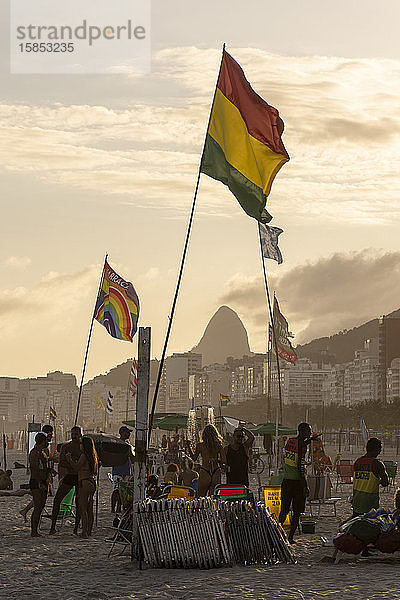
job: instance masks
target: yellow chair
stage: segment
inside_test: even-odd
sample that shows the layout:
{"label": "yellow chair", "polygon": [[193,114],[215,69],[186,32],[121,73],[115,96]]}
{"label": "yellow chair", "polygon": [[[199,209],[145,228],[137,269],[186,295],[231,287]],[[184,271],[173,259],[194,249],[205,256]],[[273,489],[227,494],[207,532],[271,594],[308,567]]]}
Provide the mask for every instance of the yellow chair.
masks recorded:
{"label": "yellow chair", "polygon": [[186,500],[189,500],[195,497],[195,491],[192,487],[169,484],[163,490],[163,496],[167,494],[167,499],[178,498],[182,498]]}

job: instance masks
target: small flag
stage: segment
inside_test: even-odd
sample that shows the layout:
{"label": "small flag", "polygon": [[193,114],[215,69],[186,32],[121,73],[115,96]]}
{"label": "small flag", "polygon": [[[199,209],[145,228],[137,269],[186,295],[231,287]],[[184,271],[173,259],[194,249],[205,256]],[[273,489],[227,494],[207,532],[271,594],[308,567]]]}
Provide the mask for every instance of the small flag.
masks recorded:
{"label": "small flag", "polygon": [[98,398],[98,402],[97,405],[100,410],[104,411],[105,409],[104,405],[100,398]]}
{"label": "small flag", "polygon": [[276,339],[277,350],[279,357],[291,363],[295,364],[298,359],[298,357],[291,343],[289,338],[294,336],[288,331],[288,322],[280,311],[277,299],[278,298],[274,297],[273,320]]}
{"label": "small flag", "polygon": [[107,402],[106,411],[108,414],[112,414],[114,409],[113,408],[112,402],[113,396],[110,391],[109,393],[108,391],[108,395]]}
{"label": "small flag", "polygon": [[133,397],[136,395],[137,391],[137,363],[136,359],[133,359],[130,374],[130,379],[129,388],[131,396]]}
{"label": "small flag", "polygon": [[220,392],[220,406],[226,406],[230,401],[230,397],[222,394]]}
{"label": "small flag", "polygon": [[277,227],[272,227],[259,223],[259,227],[262,253],[264,258],[275,260],[280,264],[283,262],[282,254],[278,246],[278,239],[279,235],[284,231]]}
{"label": "small flag", "polygon": [[102,277],[102,284],[98,296],[95,309],[94,318],[105,327],[111,336],[121,340],[132,341],[133,337],[137,330],[137,323],[139,315],[139,300],[132,283],[126,281],[113,270],[106,261],[104,267]]}
{"label": "small flag", "polygon": [[49,412],[49,416],[50,420],[55,421],[57,417],[57,415],[56,410],[52,407],[50,407]]}
{"label": "small flag", "polygon": [[220,181],[228,187],[247,214],[264,223],[270,221],[272,217],[264,208],[275,176],[283,165],[290,160],[281,138],[284,128],[284,124],[277,109],[270,105],[253,90],[240,65],[224,50],[209,123],[200,170],[208,176]]}

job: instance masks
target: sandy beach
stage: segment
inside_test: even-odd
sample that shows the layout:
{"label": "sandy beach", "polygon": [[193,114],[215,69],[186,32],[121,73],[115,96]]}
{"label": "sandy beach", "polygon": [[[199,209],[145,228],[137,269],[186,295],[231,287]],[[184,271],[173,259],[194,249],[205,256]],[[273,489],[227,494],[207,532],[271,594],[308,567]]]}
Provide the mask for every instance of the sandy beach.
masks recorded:
{"label": "sandy beach", "polygon": [[[2,545],[0,567],[0,598],[27,600],[72,600],[78,597],[87,600],[128,600],[160,598],[203,600],[207,599],[292,600],[300,599],[305,600],[323,599],[328,600],[380,600],[400,598],[400,584],[397,570],[400,564],[400,554],[357,558],[347,555],[336,565],[327,562],[326,557],[332,556],[334,548],[323,548],[320,537],[335,535],[340,522],[350,515],[350,506],[347,499],[351,492],[351,486],[340,486],[337,495],[343,499],[338,503],[338,516],[321,516],[316,523],[316,534],[297,535],[296,551],[299,563],[295,565],[259,566],[224,568],[206,571],[196,570],[154,570],[145,568],[141,572],[127,555],[107,557],[109,545],[104,541],[110,534],[106,528],[112,524],[109,502],[111,488],[107,475],[107,469],[103,469],[101,478],[98,527],[90,541],[73,536],[71,524],[67,523],[56,536],[49,536],[49,519],[43,518],[41,531],[44,538],[30,539],[29,521],[25,525],[18,511],[29,502],[31,496],[0,498],[0,529]],[[16,489],[28,479],[24,469],[12,471]],[[381,493],[381,505],[391,508],[394,488]],[[11,466],[14,460],[25,462],[22,454],[10,453],[8,461]],[[47,504],[51,510],[52,497]]]}

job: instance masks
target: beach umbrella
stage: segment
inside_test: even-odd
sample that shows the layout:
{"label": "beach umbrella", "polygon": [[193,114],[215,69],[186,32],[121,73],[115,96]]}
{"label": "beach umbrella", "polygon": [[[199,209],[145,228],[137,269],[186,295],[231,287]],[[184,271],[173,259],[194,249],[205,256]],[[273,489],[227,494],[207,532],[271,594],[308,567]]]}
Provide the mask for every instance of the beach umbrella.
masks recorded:
{"label": "beach umbrella", "polygon": [[[258,424],[257,426],[249,429],[254,435],[270,435],[274,436],[276,433],[276,423],[267,422],[267,423]],[[279,424],[278,429],[278,435],[283,436],[296,435],[298,430],[291,428],[287,427]]]}
{"label": "beach umbrella", "polygon": [[100,433],[85,434],[84,437],[88,437],[93,440],[98,456],[100,462],[102,466],[107,467],[119,466],[125,464],[128,459],[128,456],[132,448],[122,440],[114,436],[107,435]]}

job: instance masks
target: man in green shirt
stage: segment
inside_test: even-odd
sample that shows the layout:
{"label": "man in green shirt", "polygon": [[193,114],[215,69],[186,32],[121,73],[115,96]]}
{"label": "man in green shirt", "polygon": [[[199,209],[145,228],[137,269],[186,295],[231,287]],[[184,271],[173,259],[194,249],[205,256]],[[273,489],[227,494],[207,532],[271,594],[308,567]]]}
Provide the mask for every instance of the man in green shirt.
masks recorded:
{"label": "man in green shirt", "polygon": [[382,447],[381,441],[377,438],[370,438],[367,443],[366,448],[366,454],[356,460],[354,464],[353,483],[353,497],[352,501],[353,509],[353,517],[369,512],[373,508],[379,508],[379,484],[386,488],[389,483],[387,474],[384,464],[376,457],[381,453]]}
{"label": "man in green shirt", "polygon": [[288,539],[291,544],[293,543],[294,534],[298,525],[301,513],[305,511],[305,502],[309,492],[305,476],[305,458],[307,447],[311,440],[311,428],[309,424],[304,422],[299,424],[297,437],[288,439],[284,451],[284,476],[281,487],[281,509],[279,517],[279,521],[282,525],[286,519],[291,507],[292,507],[292,513],[291,524]]}

